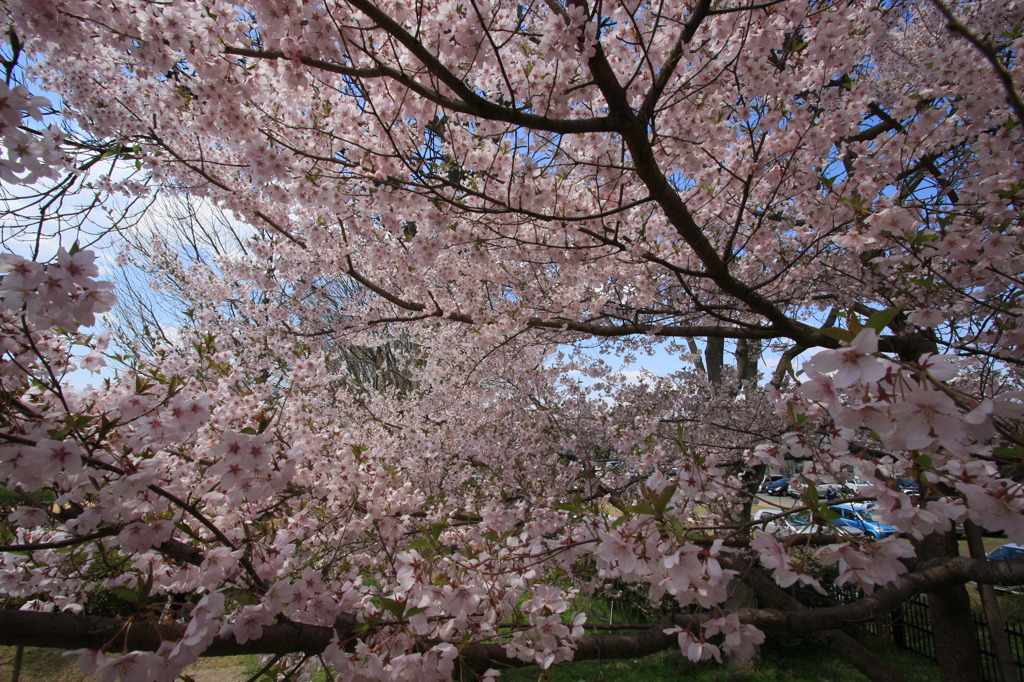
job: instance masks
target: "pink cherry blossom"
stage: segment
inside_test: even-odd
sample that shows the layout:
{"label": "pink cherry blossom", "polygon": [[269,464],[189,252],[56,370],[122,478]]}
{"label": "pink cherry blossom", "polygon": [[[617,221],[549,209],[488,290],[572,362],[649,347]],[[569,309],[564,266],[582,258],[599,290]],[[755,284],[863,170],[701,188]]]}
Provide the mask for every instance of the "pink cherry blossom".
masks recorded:
{"label": "pink cherry blossom", "polygon": [[859,382],[870,383],[882,379],[888,371],[887,362],[874,356],[878,349],[877,334],[874,329],[866,328],[857,335],[848,347],[834,351],[821,351],[805,364],[805,368],[819,375],[831,375],[833,385],[837,388],[845,388]]}
{"label": "pink cherry blossom", "polygon": [[837,583],[854,583],[870,593],[879,586],[887,584],[906,572],[907,568],[901,560],[914,556],[914,549],[908,542],[897,537],[891,536],[873,543],[858,545],[847,542],[825,549],[822,554],[822,560],[827,564],[837,564],[840,572]]}

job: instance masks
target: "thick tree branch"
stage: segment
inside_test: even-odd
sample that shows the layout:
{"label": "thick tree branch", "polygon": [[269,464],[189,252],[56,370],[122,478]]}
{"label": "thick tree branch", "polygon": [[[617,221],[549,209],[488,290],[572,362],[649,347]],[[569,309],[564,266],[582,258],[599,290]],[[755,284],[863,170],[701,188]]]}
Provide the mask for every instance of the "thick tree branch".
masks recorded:
{"label": "thick tree branch", "polygon": [[792,319],[773,303],[751,287],[732,276],[727,265],[661,169],[650,141],[647,126],[631,109],[628,96],[620,83],[600,44],[588,62],[595,81],[603,93],[615,120],[623,122],[619,128],[633,161],[635,173],[648,189],[651,197],[661,206],[668,221],[705,267],[706,276],[724,293],[742,302],[752,311],[767,318],[782,334],[804,346],[833,348],[839,345],[836,340],[807,325]]}
{"label": "thick tree branch", "polygon": [[[1005,561],[981,561],[963,557],[956,557],[899,578],[886,588],[850,604],[816,609],[796,609],[787,601],[784,608],[742,609],[735,611],[742,622],[754,625],[767,632],[810,633],[865,622],[890,610],[917,594],[945,585],[961,584],[971,580],[984,584],[1014,585],[1024,583],[1024,559]],[[112,641],[131,650],[155,650],[162,641],[179,639],[185,628],[147,622],[105,618],[69,613],[43,613],[0,609],[0,645],[31,645],[43,641],[57,649],[100,648]],[[333,628],[290,623],[267,626],[260,637],[241,645],[229,636],[218,637],[202,656],[217,656],[242,654],[317,653],[327,647],[336,631],[340,640],[346,641],[355,635],[357,622],[354,616],[344,615]],[[695,627],[718,613],[686,616],[678,615],[632,634],[586,636],[577,642],[576,660],[640,657],[674,645],[675,638],[661,632],[666,626]],[[507,666],[527,665],[506,655],[500,644],[479,643],[465,647],[461,653],[469,664],[488,663]]]}
{"label": "thick tree branch", "polygon": [[[303,56],[294,57],[298,62],[309,68],[355,78],[389,78],[437,105],[456,112],[560,134],[606,132],[614,130],[614,123],[606,117],[597,117],[574,119],[559,119],[508,108],[491,102],[473,92],[397,24],[387,18],[389,32],[401,42],[419,47],[412,51],[424,64],[429,71],[457,94],[459,99],[448,97],[421,83],[405,72],[380,64],[374,67],[350,67],[330,61]],[[223,53],[230,55],[271,60],[287,60],[292,59],[279,50],[265,50],[235,46],[226,46]],[[385,15],[368,3],[353,3],[377,21],[379,17],[386,19]]]}
{"label": "thick tree branch", "polygon": [[[47,613],[11,610],[0,610],[0,641],[10,645],[38,646],[40,641],[57,648],[70,649],[85,648],[97,650],[113,643],[112,650],[124,650],[155,651],[163,641],[176,641],[182,637],[185,627],[176,625],[160,625],[156,623],[90,616],[63,612]],[[218,636],[203,655],[209,657],[248,654],[318,653],[324,651],[337,631],[339,639],[348,639],[352,634],[356,624],[352,619],[340,619],[335,628],[321,627],[298,624],[278,624],[267,626],[259,639],[239,645],[232,635]]]}

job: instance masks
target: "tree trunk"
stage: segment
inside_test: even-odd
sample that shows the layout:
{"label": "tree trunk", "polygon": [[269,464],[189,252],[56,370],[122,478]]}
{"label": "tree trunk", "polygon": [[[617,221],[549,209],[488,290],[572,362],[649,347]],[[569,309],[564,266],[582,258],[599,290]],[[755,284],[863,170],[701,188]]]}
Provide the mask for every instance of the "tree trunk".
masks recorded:
{"label": "tree trunk", "polygon": [[[934,634],[935,651],[942,682],[983,682],[981,654],[966,586],[961,584],[941,587],[926,593],[932,630]],[[924,564],[933,559],[959,555],[956,532],[950,532],[932,534],[917,544],[917,555]]]}
{"label": "tree trunk", "polygon": [[[874,682],[902,682],[903,678],[885,661],[849,635],[840,629],[814,631],[812,636],[838,656],[856,668]],[[749,568],[744,574],[744,580],[752,587],[758,598],[772,608],[800,611],[807,609],[800,601],[780,587],[759,569]]]}
{"label": "tree trunk", "polygon": [[761,344],[759,340],[738,339],[736,343],[736,358],[738,379],[742,382],[757,380],[758,367],[761,351]]}
{"label": "tree trunk", "polygon": [[712,338],[707,338],[705,353],[705,362],[708,378],[711,383],[716,384],[721,383],[723,373],[724,359],[724,348],[725,342],[723,338]]}

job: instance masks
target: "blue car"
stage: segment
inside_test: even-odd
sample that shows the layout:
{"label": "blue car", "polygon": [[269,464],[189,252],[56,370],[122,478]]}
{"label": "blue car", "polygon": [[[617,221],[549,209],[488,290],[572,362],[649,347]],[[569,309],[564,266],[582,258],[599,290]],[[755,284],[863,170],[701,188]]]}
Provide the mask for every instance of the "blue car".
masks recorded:
{"label": "blue car", "polygon": [[921,494],[921,487],[918,482],[908,478],[900,478],[896,480],[897,486],[900,491],[912,496]]}
{"label": "blue car", "polygon": [[[990,552],[987,556],[987,560],[1003,560],[1018,559],[1024,557],[1024,545],[1013,543],[1006,543]],[[997,585],[993,587],[999,591],[1017,594],[1024,594],[1024,585],[1006,586]]]}
{"label": "blue car", "polygon": [[771,483],[766,487],[765,492],[770,495],[781,496],[787,494],[788,490],[788,486],[791,479],[787,478],[782,478]]}
{"label": "blue car", "polygon": [[873,518],[872,512],[868,505],[861,503],[847,503],[830,506],[831,510],[839,514],[839,518],[832,521],[835,526],[848,528],[852,531],[859,531],[876,539],[880,539],[897,533],[899,531],[893,526],[883,524]]}

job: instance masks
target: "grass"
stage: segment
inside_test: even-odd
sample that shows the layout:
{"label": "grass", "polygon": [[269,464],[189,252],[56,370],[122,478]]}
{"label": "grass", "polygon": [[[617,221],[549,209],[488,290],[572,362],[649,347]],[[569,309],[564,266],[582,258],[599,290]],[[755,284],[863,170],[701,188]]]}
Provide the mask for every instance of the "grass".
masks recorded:
{"label": "grass", "polygon": [[[64,656],[64,650],[43,648],[25,647],[20,678],[21,682],[85,682],[93,679],[79,670],[74,656]],[[13,672],[17,646],[0,646],[0,679],[11,679]]]}
{"label": "grass", "polygon": [[[94,678],[84,673],[78,668],[75,655],[66,656],[64,650],[47,648],[25,647],[19,681],[24,682],[94,682]],[[192,674],[202,671],[213,671],[244,666],[250,666],[252,661],[256,661],[256,656],[230,656],[202,659],[188,668],[188,672]],[[0,680],[11,680],[17,647],[11,646],[0,646]],[[260,668],[257,664],[253,672]]]}
{"label": "grass", "polygon": [[[1024,624],[1024,595],[997,592],[997,601],[1006,624]],[[979,593],[975,586],[969,584],[968,592],[971,603],[972,611],[982,617],[984,613]]]}

